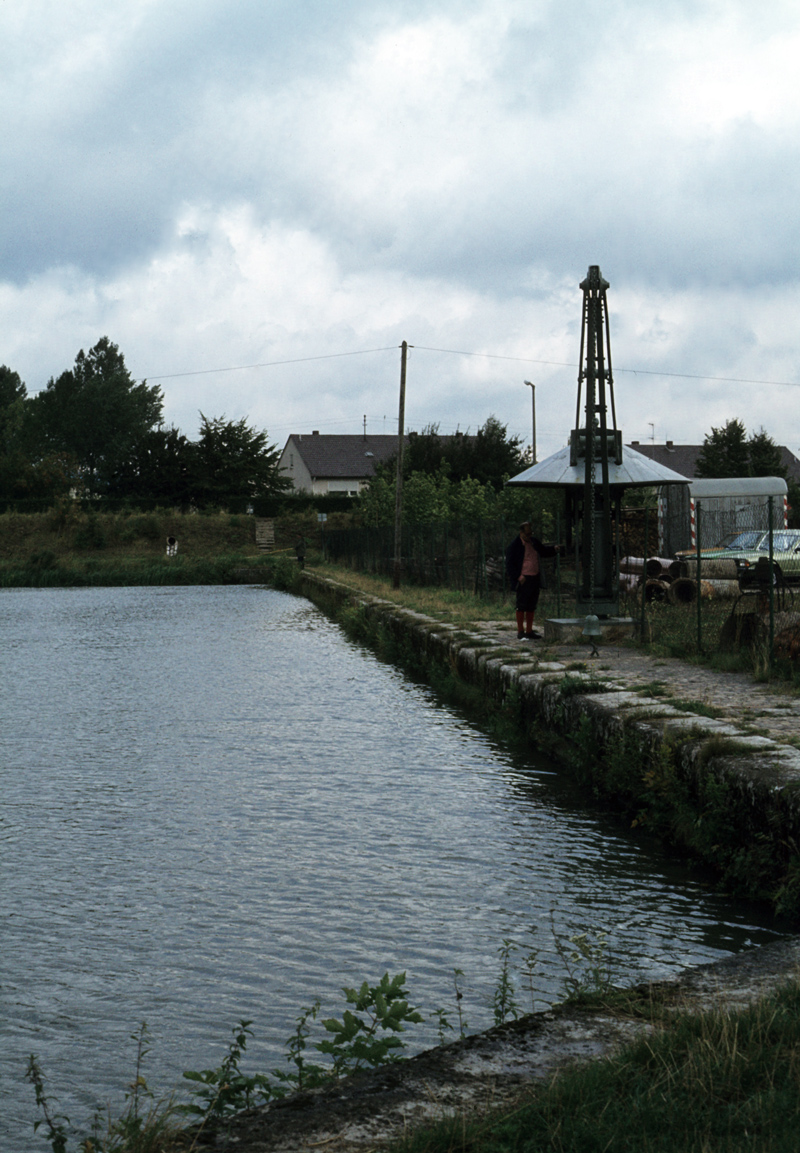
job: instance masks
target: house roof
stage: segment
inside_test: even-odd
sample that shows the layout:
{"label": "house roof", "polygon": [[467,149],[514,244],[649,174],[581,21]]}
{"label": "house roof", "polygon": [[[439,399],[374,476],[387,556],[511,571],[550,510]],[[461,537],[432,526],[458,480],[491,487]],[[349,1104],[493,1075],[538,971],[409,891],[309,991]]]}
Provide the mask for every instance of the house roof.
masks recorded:
{"label": "house roof", "polygon": [[[694,478],[698,458],[702,450],[703,445],[682,445],[667,441],[665,445],[641,444],[637,441],[632,441],[630,447],[657,463],[673,470],[689,478]],[[780,446],[781,462],[787,472],[787,477],[800,482],[800,461],[784,446]]]}
{"label": "house roof", "polygon": [[312,434],[292,434],[287,441],[287,448],[290,441],[313,478],[351,478],[366,479],[373,476],[375,464],[386,460],[396,453],[398,445],[398,435],[381,435],[343,434],[324,435]]}

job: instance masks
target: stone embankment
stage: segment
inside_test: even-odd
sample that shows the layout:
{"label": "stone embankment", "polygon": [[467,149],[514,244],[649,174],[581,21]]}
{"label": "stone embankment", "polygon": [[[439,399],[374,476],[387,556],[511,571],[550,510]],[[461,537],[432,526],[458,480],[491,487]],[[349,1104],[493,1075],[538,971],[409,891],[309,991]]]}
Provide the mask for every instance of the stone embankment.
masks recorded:
{"label": "stone embankment", "polygon": [[[567,758],[574,735],[582,730],[600,751],[632,732],[640,748],[651,750],[671,741],[681,771],[691,778],[706,774],[725,781],[748,807],[761,813],[763,827],[786,839],[800,833],[800,752],[793,746],[800,732],[800,701],[772,686],[754,684],[747,676],[718,674],[676,661],[655,659],[628,645],[604,645],[600,657],[591,662],[580,645],[545,646],[542,640],[518,643],[513,625],[504,622],[480,623],[463,630],[352,590],[345,585],[304,572],[302,593],[328,612],[356,606],[373,628],[393,637],[399,651],[412,652],[432,665],[457,670],[459,678],[501,705],[513,696],[520,721],[556,739]],[[398,1138],[417,1125],[453,1113],[474,1114],[515,1103],[530,1085],[569,1062],[601,1057],[649,1026],[622,1011],[565,1004],[396,1063],[238,1116],[221,1138],[241,1153],[283,1153],[320,1148],[341,1153],[365,1153]],[[647,992],[680,1010],[746,1005],[799,971],[800,940],[793,938],[688,972],[674,982],[651,986]],[[564,684],[581,685],[586,691],[564,693]],[[709,741],[715,741],[716,754],[703,757]],[[713,715],[684,711],[687,703]]]}
{"label": "stone embankment", "polygon": [[[679,771],[689,780],[701,773],[722,778],[762,814],[765,824],[800,844],[800,747],[800,699],[774,684],[757,684],[748,675],[717,672],[677,660],[655,658],[626,643],[604,644],[598,658],[588,659],[588,646],[545,644],[542,639],[518,642],[513,622],[477,622],[465,630],[304,571],[303,594],[326,610],[358,603],[366,618],[427,660],[456,670],[460,678],[500,705],[512,689],[519,706],[520,722],[567,742],[588,725],[593,747],[602,750],[629,733],[642,748],[670,741]],[[712,738],[718,751],[706,756]],[[565,678],[571,691],[565,695]]]}

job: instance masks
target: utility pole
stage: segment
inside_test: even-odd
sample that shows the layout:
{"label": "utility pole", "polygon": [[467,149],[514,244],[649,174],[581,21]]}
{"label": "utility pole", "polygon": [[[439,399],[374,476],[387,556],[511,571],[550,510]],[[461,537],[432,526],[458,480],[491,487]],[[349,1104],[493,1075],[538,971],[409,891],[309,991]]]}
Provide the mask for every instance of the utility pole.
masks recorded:
{"label": "utility pole", "polygon": [[536,431],[536,417],[535,394],[535,385],[529,381],[523,382],[532,389],[532,463],[537,464]]}
{"label": "utility pole", "polygon": [[400,585],[400,577],[402,561],[402,535],[401,531],[402,515],[403,450],[404,446],[404,417],[407,355],[408,345],[405,339],[401,345],[401,361],[398,436],[396,487],[395,528],[393,579],[393,588],[398,589]]}

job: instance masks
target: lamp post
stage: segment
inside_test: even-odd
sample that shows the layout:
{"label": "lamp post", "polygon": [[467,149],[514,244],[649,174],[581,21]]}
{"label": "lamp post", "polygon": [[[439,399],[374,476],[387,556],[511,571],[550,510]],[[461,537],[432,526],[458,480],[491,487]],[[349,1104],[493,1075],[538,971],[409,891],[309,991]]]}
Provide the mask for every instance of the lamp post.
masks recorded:
{"label": "lamp post", "polygon": [[536,437],[536,419],[535,396],[535,385],[529,381],[524,381],[524,384],[532,388],[532,463],[537,464]]}

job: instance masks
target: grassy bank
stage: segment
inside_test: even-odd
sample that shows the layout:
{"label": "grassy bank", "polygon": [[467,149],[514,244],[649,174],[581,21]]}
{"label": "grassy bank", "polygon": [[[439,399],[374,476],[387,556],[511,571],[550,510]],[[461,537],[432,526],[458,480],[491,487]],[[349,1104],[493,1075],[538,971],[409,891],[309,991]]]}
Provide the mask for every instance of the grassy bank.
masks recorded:
{"label": "grassy bank", "polygon": [[670,1019],[630,1000],[627,1011],[649,1016],[656,1029],[611,1057],[562,1071],[521,1098],[516,1108],[473,1121],[459,1116],[415,1133],[394,1148],[397,1153],[566,1153],[727,1153],[750,1150],[760,1153],[792,1153],[798,1146],[797,1127],[800,1120],[800,987],[796,981],[742,1011],[684,1012]]}
{"label": "grassy bank", "polygon": [[[184,515],[167,509],[146,513],[87,513],[70,501],[44,514],[0,514],[0,587],[63,587],[240,583],[255,580],[282,582],[281,567],[292,563],[284,551],[267,557],[256,547],[253,517],[223,513]],[[177,554],[167,558],[166,545],[168,536],[178,540]]]}
{"label": "grassy bank", "polygon": [[[567,1066],[521,1090],[514,1104],[492,1109],[489,1101],[465,1114],[456,1110],[443,1121],[410,1127],[402,1140],[389,1145],[376,1134],[370,1147],[393,1153],[722,1153],[789,1153],[797,1148],[797,1126],[800,1119],[800,984],[796,978],[744,1008],[731,1010],[722,1006],[701,1012],[675,1004],[678,993],[668,988],[576,993],[563,1011],[573,1012],[577,1029],[585,1012],[595,1024],[599,1016],[639,1023],[640,1035],[608,1056]],[[33,1057],[27,1070],[42,1116],[42,1135],[55,1153],[164,1153],[227,1147],[228,1122],[234,1118],[236,1146],[251,1152],[273,1148],[269,1126],[251,1112],[250,1127],[235,1120],[236,1110],[257,1103],[267,1075],[245,1075],[240,1066],[250,1028],[242,1021],[220,1068],[187,1075],[197,1086],[193,1115],[201,1117],[199,1124],[186,1129],[187,1110],[170,1099],[157,1100],[143,1076],[148,1037],[146,1028],[139,1029],[136,1069],[126,1107],[119,1118],[98,1116],[91,1136],[75,1137],[46,1090],[42,1071]],[[337,1080],[336,1070],[313,1080],[305,1057],[307,1010],[303,1011],[289,1059],[298,1069],[286,1089],[297,1088],[297,1076],[304,1078],[297,1110],[311,1105],[308,1089]],[[319,1120],[324,1131],[336,1130],[337,1119],[327,1121],[323,1102]],[[386,1056],[356,1065],[368,1076],[368,1066],[386,1064]],[[335,1132],[318,1144],[336,1140]]]}

